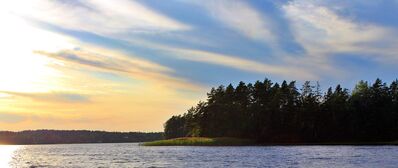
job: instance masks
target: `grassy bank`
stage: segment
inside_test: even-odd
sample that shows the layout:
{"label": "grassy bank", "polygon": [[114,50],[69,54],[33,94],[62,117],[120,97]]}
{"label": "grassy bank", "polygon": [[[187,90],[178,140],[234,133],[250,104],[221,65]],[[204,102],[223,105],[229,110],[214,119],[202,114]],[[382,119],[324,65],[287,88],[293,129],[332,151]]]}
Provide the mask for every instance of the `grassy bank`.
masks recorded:
{"label": "grassy bank", "polygon": [[146,146],[244,146],[253,145],[256,143],[252,140],[233,138],[225,138],[227,137],[219,138],[215,138],[195,137],[182,137],[184,138],[180,138],[172,139],[155,141],[142,143],[141,145]]}
{"label": "grassy bank", "polygon": [[312,143],[301,143],[297,142],[285,143],[266,143],[258,144],[253,140],[234,138],[229,138],[225,137],[219,138],[194,137],[193,137],[182,137],[184,138],[179,138],[164,140],[145,142],[139,145],[148,146],[248,146],[252,145],[261,146],[276,146],[283,145],[281,146],[302,145],[352,145],[356,146],[367,145],[398,145],[398,141],[382,142],[334,142]]}

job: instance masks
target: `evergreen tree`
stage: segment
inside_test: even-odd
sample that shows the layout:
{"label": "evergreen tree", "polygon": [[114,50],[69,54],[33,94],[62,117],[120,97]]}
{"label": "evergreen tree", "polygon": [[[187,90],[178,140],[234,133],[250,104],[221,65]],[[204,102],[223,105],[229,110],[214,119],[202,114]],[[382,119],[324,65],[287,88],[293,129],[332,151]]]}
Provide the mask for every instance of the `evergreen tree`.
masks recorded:
{"label": "evergreen tree", "polygon": [[325,94],[321,93],[318,81],[314,87],[309,81],[305,82],[299,92],[295,85],[295,81],[288,82],[284,80],[281,84],[275,83],[268,79],[257,81],[253,84],[241,82],[235,88],[232,84],[211,89],[206,102],[199,102],[196,106],[189,109],[185,114],[171,117],[165,124],[165,138],[171,138],[187,136],[224,137],[252,138],[264,143],[275,142],[279,143],[286,142],[336,142],[363,141],[367,142],[378,141],[389,141],[398,139],[398,80],[393,81],[389,86],[378,79],[370,86],[366,81],[359,81],[351,94],[339,85],[334,88],[330,87]]}

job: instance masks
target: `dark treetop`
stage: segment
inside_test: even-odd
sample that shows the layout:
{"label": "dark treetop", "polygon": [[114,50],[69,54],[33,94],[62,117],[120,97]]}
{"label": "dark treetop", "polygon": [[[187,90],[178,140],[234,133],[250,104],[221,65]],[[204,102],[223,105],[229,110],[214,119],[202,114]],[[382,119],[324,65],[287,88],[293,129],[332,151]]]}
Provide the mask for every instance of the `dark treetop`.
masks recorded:
{"label": "dark treetop", "polygon": [[163,139],[163,133],[153,133],[131,132],[112,132],[98,131],[76,130],[31,130],[27,131],[16,132],[4,131],[0,131],[0,144],[53,144],[76,143],[114,143],[135,142],[139,142],[159,140]]}
{"label": "dark treetop", "polygon": [[247,84],[241,82],[235,87],[230,84],[226,87],[222,86],[211,89],[205,102],[199,102],[196,107],[192,107],[185,114],[171,117],[165,124],[165,138],[171,138],[189,136],[218,137],[231,137],[255,139],[260,143],[314,143],[365,142],[375,142],[394,141],[398,140],[398,84],[397,80],[388,85],[379,79],[372,84],[361,80],[351,92],[338,85],[334,88],[329,88],[326,93],[322,93],[318,83],[314,86],[306,81],[300,90],[296,88],[295,81],[290,82],[274,83],[270,80],[266,80]]}

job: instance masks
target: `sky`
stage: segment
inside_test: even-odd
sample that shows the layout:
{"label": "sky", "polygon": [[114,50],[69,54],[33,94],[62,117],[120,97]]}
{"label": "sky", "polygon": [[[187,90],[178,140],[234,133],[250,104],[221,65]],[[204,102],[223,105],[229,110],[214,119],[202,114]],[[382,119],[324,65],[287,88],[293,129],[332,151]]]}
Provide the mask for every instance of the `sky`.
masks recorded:
{"label": "sky", "polygon": [[119,0],[115,1],[103,0],[16,0],[0,2],[0,126],[1,130],[52,129],[82,129],[116,131],[162,131],[164,122],[172,115],[181,114],[201,100],[205,100],[209,88],[231,83],[236,85],[240,81],[253,82],[267,78],[277,82],[295,80],[299,85],[306,81],[319,81],[323,89],[340,83],[350,89],[360,80],[374,81],[377,77],[388,83],[397,78],[398,62],[398,0],[392,0],[332,0],[255,0],[251,1],[247,0]]}

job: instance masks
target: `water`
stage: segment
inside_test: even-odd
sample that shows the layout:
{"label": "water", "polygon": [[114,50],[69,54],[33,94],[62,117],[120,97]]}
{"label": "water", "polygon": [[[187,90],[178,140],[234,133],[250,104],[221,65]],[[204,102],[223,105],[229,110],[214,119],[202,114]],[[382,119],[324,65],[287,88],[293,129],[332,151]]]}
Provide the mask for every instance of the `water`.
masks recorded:
{"label": "water", "polygon": [[73,168],[84,167],[113,167],[117,168],[128,167],[323,167],[398,167],[398,146],[281,146],[259,147],[148,147],[140,146],[135,143],[128,143],[126,144],[84,144],[62,145],[38,145],[16,146],[0,146],[0,167],[69,167]]}

